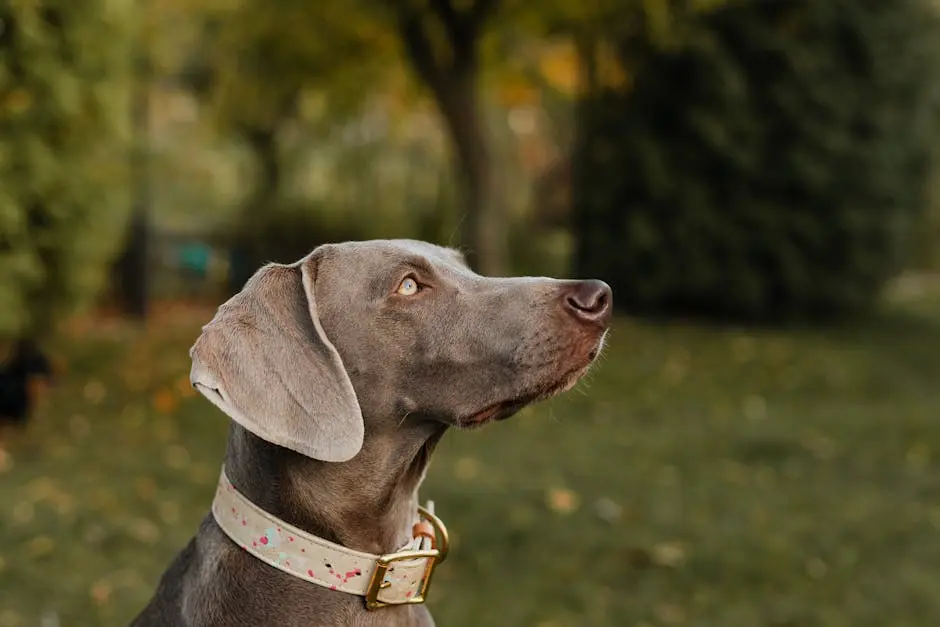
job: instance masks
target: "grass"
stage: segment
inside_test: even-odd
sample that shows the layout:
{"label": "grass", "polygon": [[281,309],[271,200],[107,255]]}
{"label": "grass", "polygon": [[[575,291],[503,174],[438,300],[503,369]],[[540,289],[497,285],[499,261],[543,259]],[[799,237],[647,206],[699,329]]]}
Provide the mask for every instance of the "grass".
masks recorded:
{"label": "grass", "polygon": [[[940,617],[940,298],[920,295],[888,314],[855,327],[824,330],[756,331],[617,322],[603,361],[577,391],[481,431],[448,434],[435,456],[422,496],[433,498],[456,539],[451,558],[437,573],[430,604],[439,625],[695,627],[926,627]],[[187,386],[188,348],[209,312],[198,310],[162,314],[143,332],[115,322],[74,329],[62,348],[70,372],[46,400],[27,434],[8,439],[0,468],[0,627],[125,625],[146,602],[165,566],[190,537],[209,506],[223,449],[227,420]]]}

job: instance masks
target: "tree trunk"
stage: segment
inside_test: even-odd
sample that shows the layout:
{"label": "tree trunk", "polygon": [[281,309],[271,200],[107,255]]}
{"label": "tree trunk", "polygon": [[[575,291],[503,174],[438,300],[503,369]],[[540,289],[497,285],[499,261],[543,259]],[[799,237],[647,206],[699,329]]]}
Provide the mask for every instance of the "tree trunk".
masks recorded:
{"label": "tree trunk", "polygon": [[257,161],[257,177],[253,191],[245,205],[245,210],[249,212],[263,211],[270,207],[276,198],[281,182],[281,172],[277,141],[277,132],[272,129],[255,129],[243,133]]}
{"label": "tree trunk", "polygon": [[258,249],[259,242],[248,233],[246,225],[250,225],[255,216],[274,208],[278,196],[282,173],[278,150],[277,131],[271,128],[244,128],[241,133],[250,148],[256,164],[256,177],[253,188],[241,207],[242,214],[238,220],[233,245],[230,251],[230,266],[228,283],[229,293],[233,295],[241,290],[245,283],[257,269],[259,265],[268,261]]}
{"label": "tree trunk", "polygon": [[149,190],[145,183],[138,182],[138,198],[129,224],[126,249],[119,262],[122,300],[125,313],[139,320],[145,319],[149,311],[149,223],[148,210]]}
{"label": "tree trunk", "polygon": [[577,124],[569,154],[570,187],[569,196],[571,202],[569,222],[574,242],[571,264],[574,274],[583,276],[587,273],[586,262],[588,254],[586,241],[587,227],[585,217],[576,202],[583,194],[580,188],[584,179],[582,155],[586,149],[584,136],[581,128],[584,118],[582,110],[584,104],[596,96],[600,88],[599,74],[597,64],[597,51],[598,41],[593,29],[585,28],[575,36],[575,42],[579,64],[580,94],[575,106],[575,120],[581,120],[581,124]]}
{"label": "tree trunk", "polygon": [[132,175],[134,179],[135,195],[133,211],[128,227],[126,248],[119,262],[122,302],[125,313],[140,320],[146,319],[149,311],[149,217],[153,199],[152,192],[150,146],[150,91],[152,72],[149,60],[143,55],[137,61],[137,80],[132,113],[136,143],[132,154]]}
{"label": "tree trunk", "polygon": [[438,96],[440,109],[448,129],[454,152],[455,170],[459,185],[460,221],[461,236],[468,262],[476,271],[489,276],[502,276],[506,271],[508,251],[508,238],[503,209],[497,197],[497,187],[477,85],[475,71],[466,71],[452,79]]}
{"label": "tree trunk", "polygon": [[[476,0],[460,9],[450,0],[433,0],[427,13],[403,3],[396,12],[402,40],[416,73],[431,90],[448,131],[453,149],[455,172],[458,180],[461,211],[460,226],[465,255],[472,268],[484,275],[497,276],[505,273],[508,255],[508,235],[501,205],[498,201],[495,176],[477,82],[479,65],[479,42],[484,22],[496,5],[495,0]],[[435,20],[442,25],[450,47],[450,53],[443,57],[435,51],[429,20]]]}
{"label": "tree trunk", "polygon": [[595,95],[599,88],[599,74],[597,64],[597,55],[598,39],[591,28],[583,28],[575,35],[575,43],[579,67],[579,79],[582,98],[589,98]]}

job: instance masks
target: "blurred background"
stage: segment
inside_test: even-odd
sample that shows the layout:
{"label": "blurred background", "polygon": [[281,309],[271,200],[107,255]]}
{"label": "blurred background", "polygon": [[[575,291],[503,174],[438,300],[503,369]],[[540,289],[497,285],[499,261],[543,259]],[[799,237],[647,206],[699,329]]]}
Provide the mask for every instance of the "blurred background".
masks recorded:
{"label": "blurred background", "polygon": [[437,573],[430,603],[439,625],[694,627],[927,627],[940,621],[940,166],[940,4],[935,0],[539,0],[279,0],[0,0],[0,627],[126,625],[152,595],[158,578],[208,510],[224,448],[228,420],[190,389],[188,349],[216,308],[265,261],[294,261],[322,242],[408,236],[460,247],[480,273],[597,277],[611,283],[620,312],[602,362],[577,390],[495,427],[444,438],[423,490],[451,527],[454,555]]}

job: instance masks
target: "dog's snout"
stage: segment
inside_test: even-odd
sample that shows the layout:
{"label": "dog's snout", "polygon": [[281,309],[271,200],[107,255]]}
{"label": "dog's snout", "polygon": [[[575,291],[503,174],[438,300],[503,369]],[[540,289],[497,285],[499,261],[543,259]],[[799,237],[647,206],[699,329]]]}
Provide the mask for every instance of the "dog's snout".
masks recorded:
{"label": "dog's snout", "polygon": [[605,326],[609,323],[612,312],[612,293],[610,288],[605,282],[598,280],[587,280],[574,283],[568,288],[564,301],[565,306],[569,313],[579,320],[589,323]]}

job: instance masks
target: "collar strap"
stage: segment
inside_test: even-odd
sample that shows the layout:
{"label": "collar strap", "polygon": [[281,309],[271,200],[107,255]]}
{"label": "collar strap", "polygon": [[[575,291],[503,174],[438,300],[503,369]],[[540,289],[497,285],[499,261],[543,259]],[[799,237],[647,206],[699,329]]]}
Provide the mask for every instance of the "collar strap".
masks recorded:
{"label": "collar strap", "polygon": [[[224,533],[241,548],[260,560],[294,576],[330,589],[365,597],[367,609],[372,609],[392,605],[424,603],[434,568],[447,557],[448,544],[446,528],[433,513],[433,502],[426,508],[418,507],[418,514],[426,523],[415,524],[413,540],[396,553],[377,555],[357,551],[315,536],[287,523],[256,506],[237,490],[228,479],[223,468],[212,506],[213,516]],[[418,531],[427,527],[429,522],[434,532]]]}

